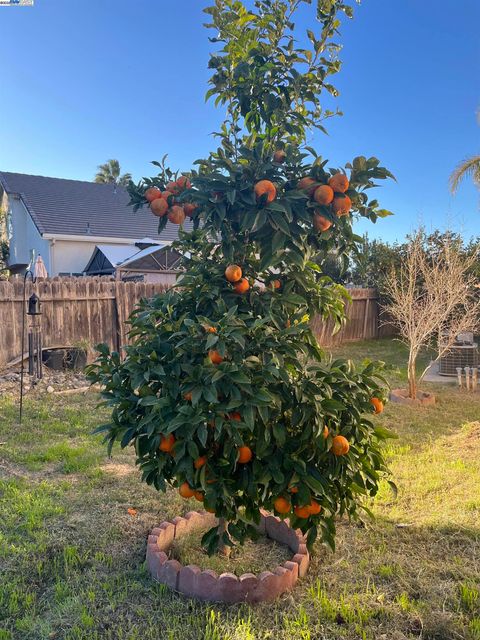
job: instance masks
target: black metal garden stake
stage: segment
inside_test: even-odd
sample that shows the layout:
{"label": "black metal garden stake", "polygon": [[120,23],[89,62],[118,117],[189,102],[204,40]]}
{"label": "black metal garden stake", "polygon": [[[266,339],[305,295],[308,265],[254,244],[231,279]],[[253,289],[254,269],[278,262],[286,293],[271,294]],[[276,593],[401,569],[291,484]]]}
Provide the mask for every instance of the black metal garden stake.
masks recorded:
{"label": "black metal garden stake", "polygon": [[29,358],[29,374],[34,375],[39,379],[43,377],[42,358],[42,346],[41,325],[37,318],[41,315],[40,304],[40,298],[34,293],[30,296],[26,310],[26,282],[29,275],[35,284],[36,279],[31,270],[27,270],[24,277],[22,316],[21,359],[20,392],[20,399],[19,420],[20,424],[22,423],[23,411],[24,362],[25,342],[25,319],[26,315],[31,316],[32,320],[28,336]]}

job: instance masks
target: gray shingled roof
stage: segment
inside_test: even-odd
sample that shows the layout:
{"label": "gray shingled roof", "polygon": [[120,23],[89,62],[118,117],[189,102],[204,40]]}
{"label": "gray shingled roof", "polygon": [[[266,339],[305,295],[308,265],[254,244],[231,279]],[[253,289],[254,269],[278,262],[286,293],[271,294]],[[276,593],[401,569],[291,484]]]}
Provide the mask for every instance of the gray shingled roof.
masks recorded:
{"label": "gray shingled roof", "polygon": [[[158,220],[146,206],[134,213],[132,208],[128,206],[129,196],[123,187],[106,184],[5,172],[0,172],[0,183],[7,193],[20,195],[40,233],[47,234],[87,235],[87,227],[91,236],[141,239],[147,236],[155,240],[170,241],[177,239],[178,226],[169,223],[159,236],[157,232]],[[188,231],[191,227],[191,223],[187,220],[185,227]]]}

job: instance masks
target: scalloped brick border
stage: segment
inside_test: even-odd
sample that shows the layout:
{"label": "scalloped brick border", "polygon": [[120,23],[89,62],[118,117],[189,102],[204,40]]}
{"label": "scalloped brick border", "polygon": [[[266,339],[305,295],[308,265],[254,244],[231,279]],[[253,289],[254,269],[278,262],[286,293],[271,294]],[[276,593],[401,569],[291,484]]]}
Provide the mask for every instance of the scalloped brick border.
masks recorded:
{"label": "scalloped brick border", "polygon": [[168,560],[167,552],[175,538],[206,525],[214,526],[217,521],[214,515],[206,512],[188,512],[184,518],[176,517],[171,522],[167,521],[152,530],[148,538],[146,558],[147,568],[155,580],[186,596],[206,601],[232,603],[248,602],[253,603],[274,600],[283,593],[294,588],[299,578],[304,577],[309,567],[310,558],[305,539],[300,530],[294,530],[290,527],[288,519],[283,520],[262,510],[259,531],[276,541],[289,547],[293,554],[292,559],[277,567],[272,571],[265,571],[257,575],[248,572],[238,577],[231,573],[218,574],[211,570],[203,570],[195,565],[182,566],[177,560]]}

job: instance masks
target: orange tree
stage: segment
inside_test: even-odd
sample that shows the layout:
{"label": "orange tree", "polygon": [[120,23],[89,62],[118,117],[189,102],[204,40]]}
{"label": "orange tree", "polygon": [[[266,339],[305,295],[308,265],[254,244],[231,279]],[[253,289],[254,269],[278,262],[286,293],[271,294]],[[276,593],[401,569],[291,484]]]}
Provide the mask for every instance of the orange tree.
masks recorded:
{"label": "orange tree", "polygon": [[392,175],[374,158],[357,157],[345,170],[330,167],[305,143],[307,131],[322,124],[334,112],[321,110],[321,91],[337,93],[327,79],[339,70],[338,46],[331,41],[338,27],[339,11],[351,16],[351,8],[340,0],[318,0],[316,13],[321,26],[318,37],[308,30],[309,48],[298,48],[293,37],[293,17],[296,10],[307,10],[311,0],[257,0],[251,10],[236,0],[218,0],[208,10],[220,49],[209,59],[213,72],[209,94],[226,107],[227,116],[218,134],[220,146],[187,175],[176,176],[161,161],[158,175],[130,188],[134,208],[149,204],[161,231],[167,222],[182,223],[187,215],[194,222],[191,233],[181,232],[176,248],[183,256],[183,272],[176,287],[140,305],[131,318],[131,345],[125,348],[125,359],[102,346],[100,357],[90,371],[91,380],[104,384],[103,396],[113,409],[111,422],[101,427],[109,444],[134,445],[143,480],[162,492],[174,485],[185,499],[193,497],[219,517],[219,525],[205,534],[203,542],[209,551],[255,536],[261,508],[273,510],[306,532],[310,547],[318,535],[333,547],[336,515],[357,516],[366,496],[375,494],[381,477],[386,471],[380,444],[389,432],[372,424],[369,414],[383,410],[382,378],[373,362],[360,370],[344,359],[327,364],[308,323],[315,313],[341,326],[347,292],[321,273],[322,257],[335,250],[345,264],[359,239],[352,233],[352,214],[372,219],[389,214],[366,196],[376,181]]}

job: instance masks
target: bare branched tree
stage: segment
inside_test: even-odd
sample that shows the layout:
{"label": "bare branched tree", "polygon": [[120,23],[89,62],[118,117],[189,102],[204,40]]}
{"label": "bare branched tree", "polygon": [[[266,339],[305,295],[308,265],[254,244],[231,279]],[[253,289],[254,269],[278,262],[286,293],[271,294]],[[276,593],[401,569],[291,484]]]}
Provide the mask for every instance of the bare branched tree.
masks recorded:
{"label": "bare branched tree", "polygon": [[477,288],[479,283],[470,270],[480,258],[478,251],[469,256],[460,251],[457,243],[447,234],[433,258],[426,249],[424,232],[421,228],[411,238],[408,249],[398,270],[390,273],[386,280],[386,293],[390,301],[384,306],[409,349],[408,370],[409,397],[415,399],[419,385],[429,367],[417,378],[416,363],[421,349],[427,346],[436,338],[438,343],[436,361],[452,347],[459,333],[474,330],[479,327],[480,313],[480,299]]}

